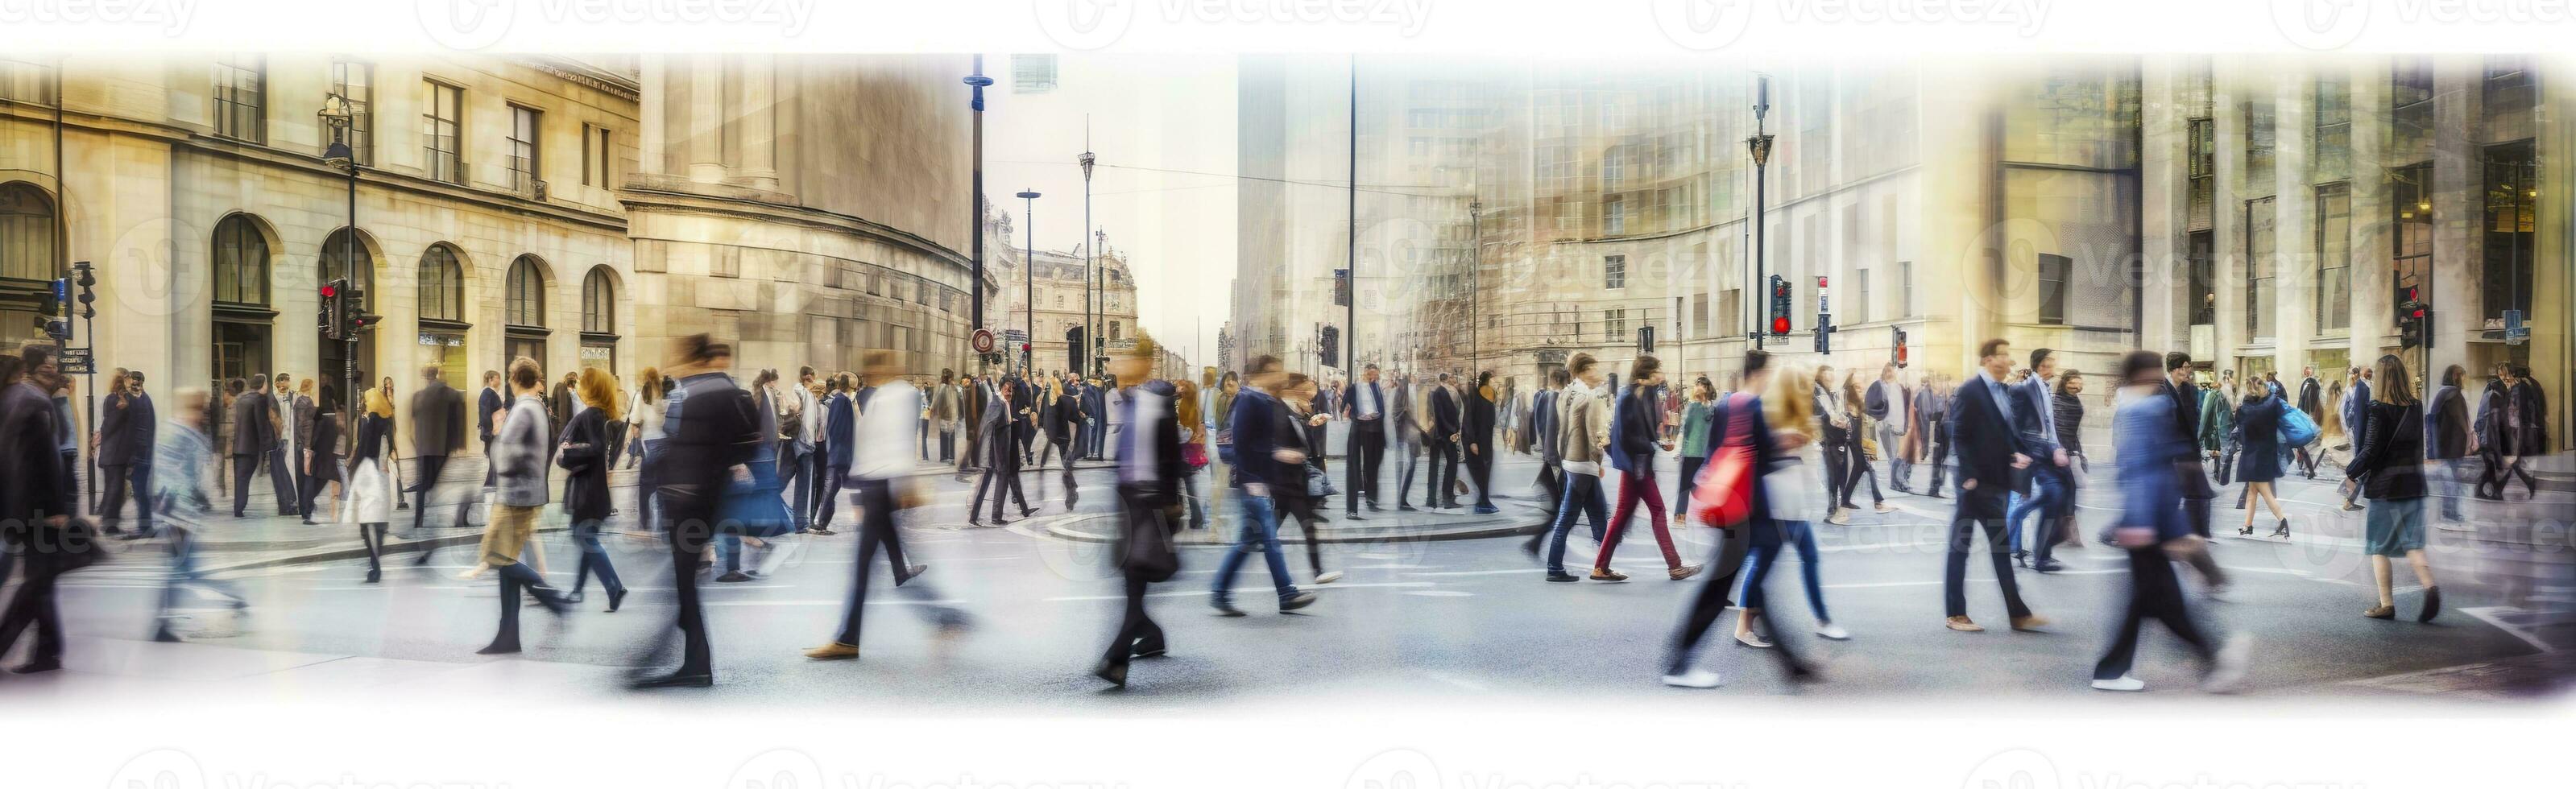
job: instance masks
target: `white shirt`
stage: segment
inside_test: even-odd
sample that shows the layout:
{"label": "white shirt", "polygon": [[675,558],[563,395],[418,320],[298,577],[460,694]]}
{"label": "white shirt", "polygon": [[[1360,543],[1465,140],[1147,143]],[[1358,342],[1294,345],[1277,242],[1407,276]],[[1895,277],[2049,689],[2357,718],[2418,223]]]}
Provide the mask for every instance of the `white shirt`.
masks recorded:
{"label": "white shirt", "polygon": [[898,379],[877,386],[869,398],[868,407],[861,410],[855,424],[851,475],[865,479],[884,480],[899,477],[912,468],[915,457],[911,442],[918,419],[919,392],[907,382]]}
{"label": "white shirt", "polygon": [[1355,392],[1353,410],[1356,417],[1362,419],[1376,419],[1381,415],[1375,383],[1363,382],[1354,387]]}

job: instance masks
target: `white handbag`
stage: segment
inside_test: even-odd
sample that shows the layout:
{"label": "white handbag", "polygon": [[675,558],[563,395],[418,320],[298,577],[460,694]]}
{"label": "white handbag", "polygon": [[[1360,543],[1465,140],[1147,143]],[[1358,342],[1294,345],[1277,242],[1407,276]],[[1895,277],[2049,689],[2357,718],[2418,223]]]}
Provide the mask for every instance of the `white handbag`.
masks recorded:
{"label": "white handbag", "polygon": [[1770,517],[1780,521],[1818,521],[1822,514],[1819,505],[1822,481],[1805,453],[1783,459],[1782,467],[1764,475],[1763,479]]}

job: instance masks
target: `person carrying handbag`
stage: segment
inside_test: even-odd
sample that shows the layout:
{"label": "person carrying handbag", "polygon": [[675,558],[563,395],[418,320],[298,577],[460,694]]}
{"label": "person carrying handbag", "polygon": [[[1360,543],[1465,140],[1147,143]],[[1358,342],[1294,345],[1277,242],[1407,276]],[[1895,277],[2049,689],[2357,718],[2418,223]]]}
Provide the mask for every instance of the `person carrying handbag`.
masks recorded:
{"label": "person carrying handbag", "polygon": [[1176,403],[1189,397],[1170,382],[1145,379],[1157,350],[1152,339],[1140,339],[1132,350],[1112,361],[1109,367],[1124,395],[1118,407],[1126,410],[1121,421],[1127,428],[1115,436],[1116,488],[1123,512],[1118,543],[1110,555],[1117,557],[1125,603],[1116,631],[1092,674],[1113,685],[1125,687],[1132,657],[1161,657],[1169,647],[1163,630],[1146,614],[1145,599],[1150,584],[1169,580],[1181,569],[1174,538],[1188,468],[1181,437],[1185,432]]}
{"label": "person carrying handbag", "polygon": [[[1748,548],[1745,532],[1769,522],[1767,497],[1758,483],[1760,469],[1769,467],[1782,453],[1799,451],[1810,443],[1805,433],[1793,431],[1774,432],[1763,414],[1762,398],[1747,393],[1768,391],[1771,384],[1768,353],[1757,349],[1747,351],[1743,366],[1743,389],[1719,400],[1710,421],[1711,456],[1696,483],[1692,507],[1694,518],[1727,531],[1711,566],[1718,568],[1702,584],[1666,645],[1661,680],[1665,686],[1706,689],[1723,684],[1718,672],[1697,666],[1696,651],[1701,640],[1732,602],[1728,597]],[[1769,650],[1793,682],[1813,681],[1817,675],[1784,642]],[[1810,382],[1794,391],[1800,396],[1813,387]]]}

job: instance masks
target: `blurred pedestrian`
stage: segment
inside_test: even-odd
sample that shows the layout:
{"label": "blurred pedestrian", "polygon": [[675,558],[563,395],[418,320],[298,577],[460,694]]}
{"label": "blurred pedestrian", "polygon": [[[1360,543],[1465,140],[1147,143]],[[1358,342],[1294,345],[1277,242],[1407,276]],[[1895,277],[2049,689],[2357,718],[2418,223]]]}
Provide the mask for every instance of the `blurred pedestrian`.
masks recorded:
{"label": "blurred pedestrian", "polygon": [[2407,559],[2424,594],[2417,622],[2433,621],[2441,609],[2441,594],[2430,569],[2425,547],[2423,499],[2428,491],[2423,476],[2424,451],[2421,403],[2414,396],[2406,366],[2397,355],[2383,355],[2375,365],[2376,393],[2360,423],[2365,426],[2342,486],[2347,494],[2366,496],[2369,500],[2365,522],[2365,548],[2370,557],[2377,593],[2376,605],[2364,612],[2371,619],[2392,619],[2395,614],[2392,584],[2392,558]]}
{"label": "blurred pedestrian", "polygon": [[1111,553],[1120,572],[1124,604],[1118,627],[1093,674],[1116,686],[1125,687],[1131,657],[1162,657],[1169,647],[1164,632],[1147,614],[1145,603],[1149,584],[1170,579],[1179,569],[1174,526],[1187,483],[1186,433],[1196,428],[1187,412],[1195,412],[1188,383],[1146,379],[1157,347],[1149,337],[1111,362],[1111,371],[1122,388],[1126,430],[1121,433],[1115,455],[1121,515],[1119,538]]}
{"label": "blurred pedestrian", "polygon": [[0,613],[0,654],[6,654],[21,633],[32,626],[36,632],[28,660],[10,670],[21,675],[61,669],[64,635],[55,597],[58,576],[97,560],[97,547],[87,541],[73,518],[79,507],[78,482],[60,456],[61,435],[69,428],[48,394],[65,383],[55,363],[58,348],[50,343],[30,341],[21,345],[12,361],[0,362],[0,478],[11,482],[0,494],[0,537],[25,565],[19,584]]}
{"label": "blurred pedestrian", "polygon": [[1821,453],[1814,445],[1820,433],[1811,411],[1812,400],[1801,395],[1812,390],[1812,374],[1797,365],[1789,365],[1769,374],[1766,389],[1758,401],[1765,424],[1803,435],[1803,439],[1778,444],[1798,444],[1798,449],[1773,451],[1771,461],[1759,471],[1767,517],[1744,526],[1748,550],[1738,573],[1742,586],[1737,600],[1741,603],[1733,637],[1745,647],[1770,648],[1777,646],[1755,629],[1756,620],[1777,624],[1768,618],[1766,579],[1785,547],[1796,549],[1805,593],[1817,623],[1815,631],[1820,637],[1845,641],[1850,634],[1832,621],[1823,597],[1819,554],[1812,527],[1826,506],[1814,498],[1817,488],[1816,471],[1821,465]]}
{"label": "blurred pedestrian", "polygon": [[[97,514],[102,518],[102,533],[126,539],[147,539],[155,534],[152,481],[159,418],[145,386],[146,376],[141,370],[122,372],[111,383],[118,388],[101,407],[94,450],[105,487]],[[119,521],[126,498],[132,498],[137,524],[133,531],[121,533]],[[194,416],[198,424],[203,424],[204,391],[200,390],[195,406],[202,412]]]}
{"label": "blurred pedestrian", "polygon": [[1303,484],[1304,454],[1283,444],[1289,437],[1280,435],[1279,412],[1285,407],[1273,393],[1288,378],[1276,356],[1263,355],[1251,360],[1249,384],[1238,390],[1229,407],[1235,465],[1233,483],[1240,502],[1239,532],[1235,544],[1226,554],[1213,578],[1211,603],[1221,614],[1240,617],[1244,613],[1231,604],[1231,579],[1251,554],[1262,554],[1274,585],[1281,611],[1297,610],[1314,602],[1314,593],[1301,591],[1292,583],[1277,536],[1278,516],[1274,494],[1278,488]]}
{"label": "blurred pedestrian", "polygon": [[329,488],[333,504],[321,510],[325,513],[336,511],[343,495],[340,450],[345,435],[336,394],[326,389],[315,412],[299,464],[306,480],[302,508],[305,512],[304,525],[319,525],[313,517],[316,499],[325,487]]}
{"label": "blurred pedestrian", "polygon": [[1925,494],[1933,498],[1942,498],[1953,438],[1948,418],[1952,394],[1950,383],[1945,375],[1935,373],[1927,376],[1915,395],[1912,414],[1916,422],[1915,433],[1921,437],[1926,462],[1931,468],[1929,484]]}
{"label": "blurred pedestrian", "polygon": [[182,588],[192,586],[224,599],[235,612],[247,610],[247,600],[232,583],[213,579],[198,569],[195,559],[197,538],[201,537],[210,503],[197,472],[213,461],[212,448],[202,431],[205,396],[203,389],[185,388],[173,395],[182,407],[170,422],[167,436],[156,448],[153,460],[159,485],[147,495],[159,501],[169,533],[170,569],[156,612],[153,640],[167,643],[181,640],[172,626]]}
{"label": "blurred pedestrian", "polygon": [[993,440],[986,441],[985,472],[977,484],[968,514],[969,525],[982,526],[978,516],[988,492],[992,495],[993,526],[999,527],[1009,522],[1002,516],[1005,493],[1019,506],[1021,518],[1029,517],[1038,511],[1028,505],[1021,490],[1019,471],[1023,454],[1012,438],[1017,425],[1024,424],[1023,408],[1016,404],[1022,397],[1019,380],[1004,380],[986,404],[982,420],[982,433]]}
{"label": "blurred pedestrian", "polygon": [[2171,427],[2177,417],[2177,401],[2163,394],[2157,354],[2139,350],[2123,358],[2113,426],[2121,504],[2112,529],[2113,541],[2128,551],[2130,586],[2113,643],[2095,666],[2091,686],[2102,691],[2142,691],[2144,682],[2130,674],[2141,625],[2151,619],[2162,623],[2207,665],[2202,687],[2217,692],[2232,690],[2244,675],[2251,642],[2233,638],[2225,648],[2215,648],[2188,610],[2169,556],[2159,547],[2173,541],[2195,539],[2181,509],[2181,481],[2173,466],[2196,455],[2194,444]]}
{"label": "blurred pedestrian", "polygon": [[1341,399],[1341,417],[1349,421],[1351,431],[1347,442],[1357,481],[1346,497],[1346,515],[1355,520],[1360,518],[1359,510],[1364,499],[1369,511],[1379,511],[1379,479],[1386,447],[1389,416],[1387,392],[1380,382],[1381,372],[1377,364],[1371,363],[1364,367],[1358,380],[1347,385]]}
{"label": "blurred pedestrian", "polygon": [[[1687,392],[1678,434],[1678,491],[1674,499],[1681,504],[1672,508],[1671,519],[1676,524],[1686,524],[1688,505],[1709,452],[1707,425],[1717,394],[1713,384],[1703,375],[1695,380]],[[1814,476],[1814,468],[1808,468],[1808,476]]]}
{"label": "blurred pedestrian", "polygon": [[[1177,494],[1186,501],[1188,512],[1188,529],[1206,528],[1208,503],[1199,486],[1199,470],[1208,466],[1210,461],[1206,443],[1208,438],[1200,405],[1199,387],[1184,379],[1166,382],[1173,388],[1174,417],[1178,419],[1180,474],[1176,486]],[[1150,423],[1130,429],[1145,430],[1155,429]],[[1128,459],[1121,456],[1120,462],[1125,463]],[[1139,436],[1140,441],[1152,436]]]}
{"label": "blurred pedestrian", "polygon": [[[2273,485],[2283,473],[2282,453],[2280,449],[2279,430],[2287,405],[2267,387],[2256,387],[2248,391],[2241,400],[2234,419],[2236,441],[2242,448],[2237,474],[2252,502],[2257,505],[2268,504],[2276,520],[2276,527],[2269,536],[2287,538],[2290,533],[2290,525]],[[2239,535],[2251,535],[2257,507],[2248,507]]]}
{"label": "blurred pedestrian", "polygon": [[[1697,645],[1732,602],[1727,598],[1750,553],[1751,534],[1772,519],[1768,486],[1763,478],[1765,471],[1778,467],[1787,456],[1811,445],[1822,424],[1803,417],[1797,427],[1770,425],[1764,395],[1814,401],[1815,383],[1811,380],[1774,381],[1768,353],[1752,348],[1745,355],[1740,389],[1718,400],[1709,423],[1712,462],[1743,463],[1748,476],[1714,481],[1710,484],[1750,486],[1742,495],[1748,507],[1739,523],[1711,523],[1722,528],[1723,537],[1715,548],[1717,572],[1702,582],[1666,644],[1661,681],[1665,686],[1697,689],[1716,688],[1723,682],[1720,673],[1696,666]],[[1775,642],[1771,652],[1786,676],[1794,682],[1814,681],[1818,675],[1785,643]],[[1731,491],[1717,491],[1714,497],[1725,501]],[[1757,612],[1754,619],[1767,622],[1767,615]],[[1813,481],[1805,481],[1808,493],[1813,493]]]}
{"label": "blurred pedestrian", "polygon": [[[2345,429],[2351,435],[2356,459],[2359,454],[2361,441],[2370,431],[2369,419],[2373,413],[2373,371],[2357,366],[2350,368],[2347,396],[2341,411]],[[2358,487],[2348,487],[2342,507],[2344,511],[2357,512],[2365,508],[2355,500],[2360,494]]]}
{"label": "blurred pedestrian", "polygon": [[564,482],[563,501],[574,543],[582,551],[567,603],[583,602],[585,581],[596,575],[607,597],[607,612],[617,612],[627,591],[599,537],[612,508],[608,472],[616,457],[608,426],[622,421],[624,405],[619,402],[614,377],[594,366],[578,372],[576,393],[584,405],[567,425],[555,450],[555,464],[568,472]]}
{"label": "blurred pedestrian", "polygon": [[[442,369],[436,365],[424,365],[419,371],[424,383],[412,396],[410,404],[411,432],[417,471],[411,490],[422,498],[414,510],[413,532],[420,530],[442,472],[451,454],[465,449],[463,430],[468,420],[462,395],[442,380]],[[461,523],[464,515],[460,512],[456,520]]]}
{"label": "blurred pedestrian", "polygon": [[1877,425],[1876,437],[1881,453],[1887,455],[1889,466],[1889,487],[1901,493],[1911,494],[1911,458],[1903,449],[1912,423],[1908,413],[1910,403],[1905,388],[1899,380],[1898,366],[1890,362],[1883,365],[1879,378],[1870,384],[1864,395],[1865,414]]}
{"label": "blurred pedestrian", "polygon": [[[269,460],[278,450],[279,424],[264,374],[254,374],[243,393],[234,400],[231,413],[235,427],[231,451],[234,475],[232,509],[234,518],[244,518],[252,477],[267,472]],[[288,483],[279,480],[275,485],[278,490],[277,505],[282,516],[294,500],[285,493]]]}
{"label": "blurred pedestrian", "polygon": [[1426,445],[1431,464],[1428,508],[1438,510],[1454,509],[1458,468],[1458,448],[1463,428],[1463,411],[1450,374],[1443,372],[1438,375],[1436,384],[1428,394],[1428,413],[1430,418]]}
{"label": "blurred pedestrian", "polygon": [[1609,406],[1601,388],[1605,382],[1593,356],[1579,351],[1568,358],[1565,368],[1572,380],[1561,395],[1555,427],[1565,486],[1550,529],[1546,560],[1547,582],[1573,582],[1581,579],[1565,571],[1564,559],[1566,537],[1578,515],[1588,518],[1594,542],[1605,542],[1606,516],[1600,480],[1604,476],[1609,449]]}
{"label": "blurred pedestrian", "polygon": [[1671,580],[1683,580],[1699,573],[1704,568],[1697,564],[1684,564],[1677,553],[1666,522],[1666,510],[1655,463],[1657,455],[1674,447],[1671,441],[1662,441],[1658,425],[1661,408],[1654,395],[1663,378],[1658,358],[1642,353],[1632,361],[1630,382],[1614,417],[1617,423],[1606,458],[1621,474],[1618,504],[1612,510],[1589,577],[1594,581],[1623,582],[1628,576],[1611,568],[1612,556],[1639,503],[1647,510],[1648,524],[1661,552]]}
{"label": "blurred pedestrian", "polygon": [[[901,376],[902,367],[894,350],[874,349],[863,354],[863,366],[871,388],[855,429],[857,453],[846,483],[854,490],[853,503],[862,519],[842,626],[831,642],[804,652],[812,660],[856,659],[859,655],[861,625],[872,568],[882,547],[895,585],[901,587],[928,568],[907,562],[897,533],[899,513],[923,506],[929,497],[907,475],[914,464],[911,452],[902,444],[916,429],[922,394]],[[911,584],[912,607],[946,639],[962,635],[969,624],[964,612],[940,602],[937,593],[921,583]]]}
{"label": "blurred pedestrian", "polygon": [[765,441],[758,427],[753,399],[731,378],[732,348],[702,333],[674,340],[666,371],[677,380],[665,408],[664,426],[667,448],[646,462],[664,509],[664,538],[669,549],[677,608],[674,624],[681,637],[680,665],[668,673],[648,674],[629,683],[631,688],[706,687],[713,683],[711,652],[697,581],[702,557],[715,531],[719,498],[730,480],[749,475],[747,465]]}
{"label": "blurred pedestrian", "polygon": [[302,517],[304,525],[317,525],[313,518],[313,503],[320,486],[309,461],[318,442],[316,434],[320,412],[315,395],[315,379],[308,377],[299,382],[291,401],[291,416],[294,430],[292,443],[287,455],[296,484],[296,513]]}
{"label": "blurred pedestrian", "polygon": [[362,415],[358,421],[357,436],[347,473],[348,494],[341,505],[340,522],[356,526],[370,564],[364,583],[380,583],[385,539],[395,505],[397,477],[389,474],[383,460],[392,440],[392,419],[372,410],[386,400],[383,390],[370,389],[367,393],[370,411]]}
{"label": "blurred pedestrian", "polygon": [[[1079,493],[1074,474],[1074,461],[1082,448],[1076,443],[1092,420],[1084,408],[1084,401],[1078,391],[1081,384],[1077,381],[1070,392],[1064,378],[1050,378],[1045,385],[1039,416],[1048,444],[1038,465],[1042,469],[1049,457],[1061,458],[1061,481],[1066,493],[1065,509],[1071,511],[1078,501]],[[1040,477],[1042,499],[1044,477]]]}
{"label": "blurred pedestrian", "polygon": [[1461,422],[1463,458],[1477,497],[1473,509],[1474,514],[1491,515],[1500,511],[1491,502],[1491,474],[1496,456],[1497,416],[1499,392],[1494,388],[1492,371],[1479,371],[1465,397],[1466,403]]}
{"label": "blurred pedestrian", "polygon": [[1295,480],[1271,488],[1279,519],[1284,522],[1290,519],[1297,521],[1304,532],[1306,552],[1317,584],[1329,584],[1342,577],[1342,572],[1325,572],[1320,557],[1322,540],[1319,527],[1328,520],[1318,510],[1324,486],[1330,478],[1316,460],[1317,453],[1309,442],[1316,434],[1307,429],[1326,423],[1330,415],[1315,412],[1311,404],[1319,402],[1317,382],[1301,373],[1290,373],[1278,393],[1283,408],[1278,412],[1274,435],[1280,436],[1279,447],[1305,455],[1305,464],[1291,472]]}
{"label": "blurred pedestrian", "polygon": [[479,547],[481,565],[498,570],[500,620],[494,639],[477,654],[503,654],[520,652],[519,617],[522,589],[533,596],[551,612],[561,616],[568,608],[568,600],[519,559],[549,498],[546,467],[551,433],[542,374],[535,361],[522,356],[512,361],[508,378],[515,396],[496,434],[492,457],[496,496]]}
{"label": "blurred pedestrian", "polygon": [[2450,365],[2444,370],[2437,388],[2427,402],[2424,419],[2426,430],[2424,438],[2425,456],[2428,463],[2438,463],[2442,471],[2441,513],[2444,521],[2456,523],[2462,519],[2460,496],[2462,486],[2464,458],[2474,452],[2475,441],[2468,418],[2463,387],[2466,369],[2459,365]]}
{"label": "blurred pedestrian", "polygon": [[[1846,513],[1856,509],[1853,498],[1860,480],[1866,475],[1870,483],[1875,512],[1889,513],[1893,510],[1886,502],[1870,449],[1872,429],[1865,407],[1865,401],[1856,371],[1845,371],[1839,388],[1840,410],[1849,425],[1841,437],[1846,447],[1846,477],[1841,487],[1840,508]],[[1890,452],[1894,449],[1883,444],[1879,446],[1879,452]]]}
{"label": "blurred pedestrian", "polygon": [[847,372],[832,377],[828,396],[824,402],[823,438],[819,453],[823,464],[817,479],[817,511],[807,533],[828,536],[838,533],[831,527],[835,524],[838,494],[843,490],[849,471],[858,456],[856,427],[859,413],[855,400],[856,380]]}
{"label": "blurred pedestrian", "polygon": [[[2159,385],[2160,393],[2175,401],[2174,426],[2177,436],[2186,442],[2199,431],[2202,394],[2193,381],[2193,369],[2190,355],[2179,350],[2166,353],[2166,377]],[[2196,456],[2187,461],[2176,464],[2176,473],[2189,475],[2189,479],[2180,480],[2186,519],[2193,533],[2204,540],[2210,536],[2211,501],[2216,497],[2203,466]],[[2214,564],[2203,564],[2204,571],[2216,569]]]}

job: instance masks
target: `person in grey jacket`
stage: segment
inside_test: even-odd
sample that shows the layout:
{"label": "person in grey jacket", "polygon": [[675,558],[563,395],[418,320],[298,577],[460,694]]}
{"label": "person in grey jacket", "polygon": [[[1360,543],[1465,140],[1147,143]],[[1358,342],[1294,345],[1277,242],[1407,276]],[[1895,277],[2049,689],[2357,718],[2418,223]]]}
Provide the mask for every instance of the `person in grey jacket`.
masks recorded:
{"label": "person in grey jacket", "polygon": [[[234,479],[232,509],[234,518],[244,517],[252,477],[269,465],[267,461],[278,451],[279,427],[273,402],[270,398],[266,375],[253,375],[245,392],[234,400],[230,418],[235,426],[230,449],[233,460]],[[290,514],[283,510],[293,504],[284,479],[277,479],[275,484],[280,515]]]}
{"label": "person in grey jacket", "polygon": [[548,474],[551,429],[542,374],[534,361],[523,357],[512,362],[508,379],[515,395],[491,446],[495,497],[480,546],[482,565],[498,570],[500,623],[493,641],[477,654],[500,654],[520,652],[518,620],[521,588],[525,588],[552,612],[561,616],[568,608],[568,599],[518,559],[535,527],[540,513],[549,501]]}

